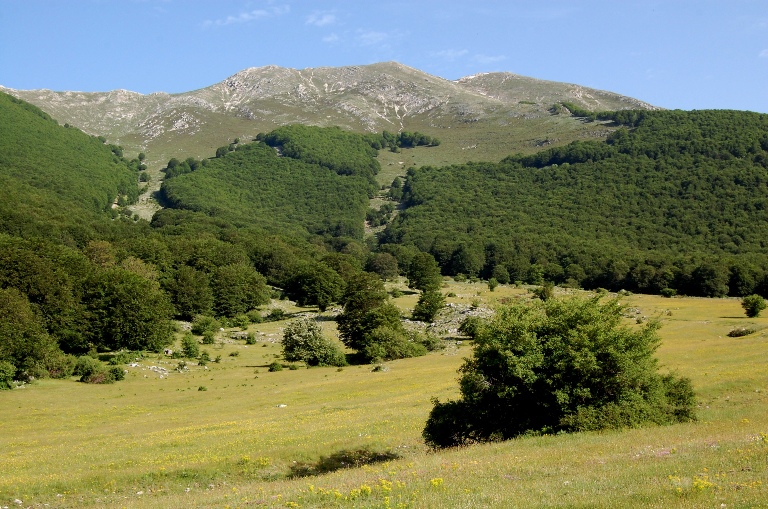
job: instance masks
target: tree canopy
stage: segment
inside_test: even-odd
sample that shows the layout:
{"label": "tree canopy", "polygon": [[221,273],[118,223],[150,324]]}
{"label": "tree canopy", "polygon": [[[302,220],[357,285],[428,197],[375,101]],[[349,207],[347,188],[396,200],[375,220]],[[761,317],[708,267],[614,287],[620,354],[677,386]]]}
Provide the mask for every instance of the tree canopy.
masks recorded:
{"label": "tree canopy", "polygon": [[647,424],[665,424],[694,420],[694,395],[689,379],[661,373],[653,355],[659,344],[658,323],[649,323],[641,328],[632,328],[622,322],[622,307],[616,299],[603,303],[598,298],[586,299],[573,298],[565,300],[557,299],[502,307],[491,320],[480,325],[475,334],[473,354],[460,369],[461,399],[442,403],[436,400],[423,433],[426,443],[433,447],[453,446],[498,439],[509,439],[525,433],[551,433],[641,426]]}

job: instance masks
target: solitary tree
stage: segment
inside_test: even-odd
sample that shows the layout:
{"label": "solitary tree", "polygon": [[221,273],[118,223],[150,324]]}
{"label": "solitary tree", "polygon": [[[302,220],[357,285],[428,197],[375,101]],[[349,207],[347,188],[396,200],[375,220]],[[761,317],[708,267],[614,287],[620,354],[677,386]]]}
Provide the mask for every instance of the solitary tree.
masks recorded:
{"label": "solitary tree", "polygon": [[460,369],[461,399],[443,403],[436,400],[423,433],[426,443],[436,448],[497,439],[507,439],[526,433],[550,433],[611,428],[634,427],[649,423],[662,424],[694,420],[695,399],[689,379],[658,373],[658,364],[653,354],[660,342],[655,322],[638,329],[622,324],[622,307],[615,299],[604,304],[597,299],[554,299],[501,308],[490,322],[478,328],[474,344],[474,354]]}
{"label": "solitary tree", "polygon": [[766,308],[766,302],[760,295],[754,294],[743,298],[741,303],[743,308],[745,309],[746,316],[751,318],[758,317],[761,311]]}
{"label": "solitary tree", "polygon": [[291,321],[284,329],[282,342],[283,356],[288,361],[303,361],[309,366],[346,366],[346,360],[343,352],[334,342],[324,336],[320,327],[316,322],[307,318]]}

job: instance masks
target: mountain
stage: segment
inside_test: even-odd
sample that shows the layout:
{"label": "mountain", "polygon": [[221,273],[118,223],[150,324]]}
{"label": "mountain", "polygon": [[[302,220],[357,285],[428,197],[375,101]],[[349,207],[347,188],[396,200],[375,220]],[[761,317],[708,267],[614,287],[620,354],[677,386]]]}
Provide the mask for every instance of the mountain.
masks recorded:
{"label": "mountain", "polygon": [[546,144],[562,144],[578,139],[603,138],[610,132],[599,126],[585,124],[575,119],[552,116],[549,110],[554,103],[567,101],[589,110],[654,109],[651,105],[635,99],[575,85],[539,80],[507,73],[487,73],[449,81],[394,62],[362,66],[309,68],[300,70],[271,66],[246,69],[218,83],[202,89],[178,94],[156,93],[145,95],[124,90],[93,93],[65,91],[1,89],[8,93],[38,106],[62,123],[71,124],[90,134],[106,136],[111,143],[122,145],[130,153],[146,152],[149,163],[163,163],[173,156],[209,157],[219,147],[238,137],[246,139],[286,124],[298,123],[321,126],[337,126],[358,132],[420,131],[448,142],[430,153],[431,160],[413,162],[435,164],[473,160],[497,160],[514,152],[531,152]]}

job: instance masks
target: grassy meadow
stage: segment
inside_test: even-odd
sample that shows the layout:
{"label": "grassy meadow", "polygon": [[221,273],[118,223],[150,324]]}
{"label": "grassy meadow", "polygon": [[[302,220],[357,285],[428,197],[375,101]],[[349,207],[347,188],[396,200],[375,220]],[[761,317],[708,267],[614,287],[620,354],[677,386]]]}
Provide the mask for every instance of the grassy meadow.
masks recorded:
{"label": "grassy meadow", "polygon": [[[522,438],[505,442],[430,453],[422,442],[421,431],[431,407],[431,397],[449,398],[458,394],[456,370],[471,352],[471,343],[451,341],[448,348],[420,358],[393,361],[377,372],[370,365],[268,372],[267,366],[280,355],[280,321],[249,326],[259,336],[255,346],[228,339],[229,331],[220,334],[223,343],[201,346],[221,362],[176,371],[180,361],[154,353],[128,368],[126,380],[110,385],[88,385],[69,380],[44,380],[0,395],[0,506],[49,507],[368,507],[387,508],[640,507],[729,508],[768,507],[768,318],[746,319],[738,299],[671,298],[635,295],[623,298],[636,322],[655,317],[663,322],[658,356],[663,367],[692,378],[699,399],[698,422],[667,427]],[[341,452],[364,449],[390,453],[398,458],[316,476],[291,477],[291,470]],[[528,298],[528,290],[501,286],[491,293],[483,283],[449,283],[443,292],[456,294],[447,302],[491,306],[504,299]],[[735,326],[752,326],[757,332],[739,339],[726,336]],[[395,301],[406,311],[414,306],[416,295],[407,293]],[[327,312],[320,322],[331,336],[336,330]],[[289,312],[308,311],[290,307]]]}

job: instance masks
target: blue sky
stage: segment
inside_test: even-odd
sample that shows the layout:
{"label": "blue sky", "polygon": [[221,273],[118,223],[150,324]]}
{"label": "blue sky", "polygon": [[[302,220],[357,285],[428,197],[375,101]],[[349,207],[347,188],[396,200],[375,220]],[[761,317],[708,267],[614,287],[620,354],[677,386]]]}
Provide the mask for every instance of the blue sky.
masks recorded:
{"label": "blue sky", "polygon": [[393,60],[448,79],[489,71],[505,71],[542,79],[569,82],[628,95],[665,108],[697,109],[716,108],[744,109],[768,113],[768,0],[575,0],[405,1],[375,0],[0,0],[0,84],[9,88],[98,91],[121,88],[141,92],[182,92],[209,86],[245,68],[272,64],[295,68],[354,65]]}

